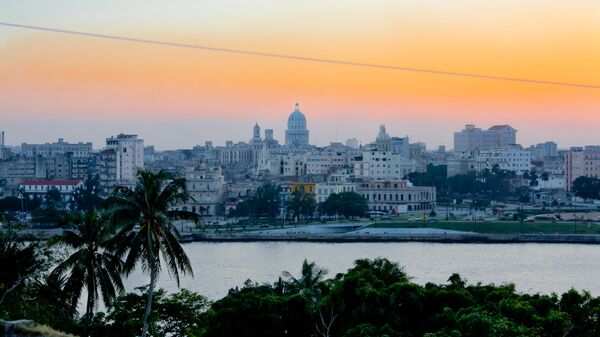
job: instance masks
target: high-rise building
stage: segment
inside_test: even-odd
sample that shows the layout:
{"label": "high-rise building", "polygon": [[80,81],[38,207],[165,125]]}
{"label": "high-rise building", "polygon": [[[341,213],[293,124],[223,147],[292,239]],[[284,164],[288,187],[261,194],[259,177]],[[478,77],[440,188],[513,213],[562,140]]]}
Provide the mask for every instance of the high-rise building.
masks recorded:
{"label": "high-rise building", "polygon": [[584,148],[578,147],[572,148],[565,153],[565,187],[567,191],[571,191],[573,182],[579,177],[583,176],[596,178],[600,178],[600,146],[585,146]]}
{"label": "high-rise building", "polygon": [[303,147],[309,145],[309,132],[307,129],[307,123],[305,115],[300,111],[299,104],[296,102],[294,111],[289,115],[288,122],[288,126],[285,132],[285,145],[292,147]]}
{"label": "high-rise building", "polygon": [[104,162],[99,165],[101,169],[107,168],[106,180],[109,185],[117,184],[129,186],[134,184],[136,177],[137,171],[144,168],[144,143],[143,139],[139,139],[137,135],[125,134],[121,134],[106,139],[106,151],[101,152],[100,160]]}
{"label": "high-rise building", "polygon": [[487,130],[483,130],[471,124],[465,126],[464,130],[454,133],[454,152],[469,152],[488,149],[496,147],[501,147],[513,144],[516,144],[516,134],[517,130],[508,125],[496,125],[491,127]]}

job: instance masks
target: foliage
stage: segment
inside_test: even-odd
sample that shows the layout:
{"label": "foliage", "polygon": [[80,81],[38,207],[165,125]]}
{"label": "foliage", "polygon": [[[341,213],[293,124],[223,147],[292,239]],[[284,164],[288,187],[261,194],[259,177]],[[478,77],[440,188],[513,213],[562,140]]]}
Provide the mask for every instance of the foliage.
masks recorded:
{"label": "foliage", "polygon": [[297,188],[291,195],[290,200],[287,202],[286,207],[287,212],[290,213],[292,218],[297,219],[303,217],[308,218],[312,218],[317,206],[314,193],[305,192]]}
{"label": "foliage", "polygon": [[1,268],[0,279],[0,306],[6,300],[8,296],[26,286],[26,281],[43,272],[46,268],[49,260],[48,253],[40,243],[25,243],[18,240],[14,233],[8,232],[0,231],[0,264]]}
{"label": "foliage", "polygon": [[82,290],[85,286],[87,292],[86,311],[86,318],[89,322],[92,318],[94,309],[100,294],[105,305],[109,304],[118,294],[125,292],[121,276],[123,262],[111,250],[111,245],[114,240],[114,230],[108,221],[108,216],[93,209],[86,212],[73,213],[70,218],[70,223],[74,226],[74,230],[65,230],[62,235],[55,239],[55,243],[64,245],[74,252],[57,266],[53,272],[59,278],[66,273],[67,277],[63,288],[71,297],[70,308],[76,309]]}
{"label": "foliage", "polygon": [[230,211],[229,215],[236,217],[252,217],[256,218],[261,217],[267,217],[273,219],[279,214],[279,210],[281,203],[281,186],[271,183],[266,183],[258,188],[256,192],[251,196],[242,201],[237,204],[236,208]]}
{"label": "foliage", "polygon": [[582,176],[573,181],[572,189],[575,195],[586,200],[594,199],[596,200],[600,199],[600,179]]}
{"label": "foliage", "polygon": [[[146,310],[144,314],[144,325],[142,337],[146,336],[148,326],[147,321],[151,311],[153,292],[163,261],[179,286],[179,273],[192,274],[192,269],[189,259],[179,241],[179,233],[172,221],[178,219],[200,222],[197,213],[173,209],[191,199],[186,189],[185,179],[173,177],[165,171],[155,173],[148,171],[140,170],[137,174],[136,186],[132,189],[125,187],[118,187],[113,194],[106,201],[107,206],[112,207],[113,219],[125,225],[118,234],[117,256],[126,255],[124,266],[124,273],[130,273],[140,261],[143,270],[150,272],[150,280],[147,292]],[[138,225],[140,230],[135,230]]]}
{"label": "foliage", "polygon": [[92,209],[101,207],[103,200],[99,195],[101,188],[100,190],[99,175],[88,175],[84,182],[84,186],[80,187],[74,192],[72,202],[71,200],[72,209],[83,211],[87,211]]}
{"label": "foliage", "polygon": [[202,337],[219,337],[223,336],[252,337],[256,336],[267,337],[301,337],[310,336],[313,328],[309,306],[306,298],[298,294],[290,295],[277,294],[270,285],[260,286],[256,284],[248,284],[242,290],[231,290],[226,297],[214,303],[205,315],[206,321]]}
{"label": "foliage", "polygon": [[[154,336],[167,336],[176,337],[193,336],[202,329],[204,320],[203,313],[208,309],[209,301],[204,297],[184,289],[168,296],[163,289],[158,289],[154,293],[152,313],[149,318],[150,334]],[[142,287],[133,292],[118,297],[109,305],[107,314],[98,315],[93,322],[90,335],[101,337],[107,336],[118,337],[129,337],[138,336],[142,330],[145,307],[146,288]]]}
{"label": "foliage", "polygon": [[336,215],[342,216],[346,218],[353,217],[363,217],[367,215],[368,207],[366,199],[356,192],[343,192],[339,193],[332,193],[324,202],[319,205],[319,209],[321,213],[331,216]]}
{"label": "foliage", "polygon": [[62,208],[62,198],[61,194],[56,188],[52,188],[47,191],[44,197],[44,203],[45,201],[46,208],[58,208],[58,209]]}
{"label": "foliage", "polygon": [[[407,175],[407,179],[416,186],[435,186],[438,200],[447,202],[453,199],[461,199],[498,200],[518,200],[522,193],[517,189],[519,185],[516,173],[513,171],[500,169],[498,165],[494,166],[491,170],[487,169],[480,172],[473,171],[448,177],[445,166],[436,166],[429,164],[426,172],[422,173],[415,172]],[[524,172],[523,178],[529,181],[528,186],[533,187],[538,185],[538,178],[536,172]]]}
{"label": "foliage", "polygon": [[285,289],[288,293],[297,293],[302,295],[311,301],[317,300],[322,294],[323,290],[322,283],[328,271],[324,268],[319,267],[313,262],[309,262],[305,259],[303,262],[301,270],[301,276],[297,278],[290,273],[286,271],[282,273],[286,280]]}
{"label": "foliage", "polygon": [[[286,273],[273,284],[260,284],[247,281],[241,289],[234,288],[223,298],[211,304],[202,296],[185,290],[169,295],[161,289],[154,291],[154,307],[147,321],[152,336],[195,337],[255,336],[278,337],[338,336],[448,337],[592,337],[600,335],[600,299],[587,293],[571,290],[560,295],[524,294],[516,292],[514,284],[494,285],[470,284],[457,274],[450,275],[447,284],[415,284],[399,265],[388,259],[357,260],[352,268],[328,280],[324,280],[325,270],[307,261],[303,262],[301,276],[296,278]],[[28,317],[59,330],[77,333],[81,330],[75,314],[67,311],[56,314],[70,299],[61,294],[66,282],[55,273],[46,278],[36,278],[11,295],[10,303],[1,304],[0,309],[3,318]],[[94,337],[106,336],[125,337],[138,336],[144,327],[147,289],[138,287],[135,292],[119,296],[107,306],[107,312],[95,315],[88,333]],[[46,319],[39,314],[45,310],[50,319]],[[317,297],[314,292],[306,289],[319,289]]]}

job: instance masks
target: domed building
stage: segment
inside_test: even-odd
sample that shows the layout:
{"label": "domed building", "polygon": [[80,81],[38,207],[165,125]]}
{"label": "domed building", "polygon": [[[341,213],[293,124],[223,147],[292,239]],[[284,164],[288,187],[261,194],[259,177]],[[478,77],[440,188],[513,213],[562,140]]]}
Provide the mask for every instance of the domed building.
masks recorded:
{"label": "domed building", "polygon": [[288,118],[288,126],[285,132],[285,145],[288,146],[301,147],[309,145],[309,132],[307,129],[307,125],[306,118],[299,108],[299,104],[296,102],[294,111]]}

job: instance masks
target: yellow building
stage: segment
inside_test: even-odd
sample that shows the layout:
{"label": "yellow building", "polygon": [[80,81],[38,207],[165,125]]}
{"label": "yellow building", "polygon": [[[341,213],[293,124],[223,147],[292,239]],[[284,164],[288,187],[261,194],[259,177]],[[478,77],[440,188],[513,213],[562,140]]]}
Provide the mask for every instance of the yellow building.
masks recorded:
{"label": "yellow building", "polygon": [[290,186],[290,192],[293,193],[297,190],[299,190],[305,193],[315,194],[316,192],[316,183],[314,182],[309,182],[305,183],[301,182],[292,182]]}

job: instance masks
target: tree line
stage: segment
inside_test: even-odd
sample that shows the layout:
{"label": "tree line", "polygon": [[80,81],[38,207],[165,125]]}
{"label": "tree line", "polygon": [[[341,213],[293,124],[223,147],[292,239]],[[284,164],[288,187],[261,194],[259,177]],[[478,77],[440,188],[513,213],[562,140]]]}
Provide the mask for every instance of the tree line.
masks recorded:
{"label": "tree line", "polygon": [[348,271],[327,278],[328,271],[312,262],[304,261],[298,274],[285,271],[273,283],[259,283],[249,280],[239,287],[231,289],[225,297],[213,302],[198,294],[185,290],[169,294],[160,288],[154,291],[152,314],[145,316],[148,287],[139,288],[129,294],[119,293],[106,304],[106,312],[95,313],[91,320],[87,314],[80,318],[70,305],[72,299],[64,294],[65,282],[56,272],[37,277],[0,305],[0,316],[4,318],[33,318],[56,329],[82,335],[98,337],[104,336],[125,337],[139,336],[146,325],[151,336],[190,337],[291,337],[380,337],[594,337],[600,335],[600,298],[573,289],[562,294],[524,294],[517,292],[512,284],[498,285],[469,284],[457,274],[452,274],[444,284],[415,284],[399,264],[380,258],[372,260],[358,259]]}
{"label": "tree line", "polygon": [[279,217],[282,212],[290,219],[312,219],[315,214],[323,216],[337,216],[346,218],[367,216],[368,208],[366,199],[356,192],[349,192],[331,193],[324,202],[317,203],[315,194],[301,189],[296,189],[290,193],[289,200],[282,202],[282,189],[280,185],[269,182],[258,188],[256,192],[238,203],[229,213],[230,217],[266,218],[273,219]]}
{"label": "tree line", "polygon": [[479,172],[474,171],[447,177],[447,165],[435,165],[429,164],[425,172],[413,172],[405,177],[416,186],[436,186],[437,199],[442,202],[451,202],[455,200],[460,203],[464,199],[474,199],[484,204],[492,200],[501,201],[530,202],[532,189],[540,184],[540,181],[544,182],[549,180],[548,173],[539,174],[534,171],[526,171],[519,177],[515,171],[501,169],[497,164],[491,169],[486,169]]}

